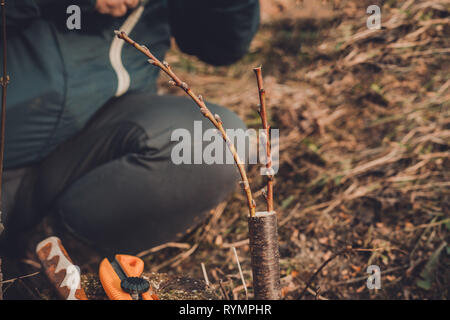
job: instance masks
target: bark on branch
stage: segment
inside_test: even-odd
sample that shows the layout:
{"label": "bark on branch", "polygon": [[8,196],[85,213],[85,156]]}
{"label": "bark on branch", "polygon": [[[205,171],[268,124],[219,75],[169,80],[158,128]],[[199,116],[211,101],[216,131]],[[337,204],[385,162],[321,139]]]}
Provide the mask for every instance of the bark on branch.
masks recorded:
{"label": "bark on branch", "polygon": [[[268,171],[267,173],[271,172],[272,168],[271,148],[270,131],[270,127],[268,123],[267,115],[266,98],[266,93],[263,85],[262,68],[258,67],[253,69],[255,73],[257,81],[260,104],[259,114],[261,118],[263,128],[265,132],[266,156],[266,167]],[[267,174],[267,186],[266,195],[267,211],[271,213],[274,209],[273,202],[273,188],[274,178],[273,174]]]}
{"label": "bark on branch", "polygon": [[222,121],[218,115],[213,115],[206,105],[202,97],[195,94],[190,88],[187,83],[181,80],[172,70],[169,64],[165,61],[162,62],[152,54],[148,48],[139,44],[132,39],[123,31],[115,31],[117,37],[123,40],[134,47],[149,58],[149,63],[159,68],[171,78],[171,83],[176,86],[184,90],[187,95],[195,102],[204,116],[211,121],[214,126],[218,129],[232,154],[241,176],[242,181],[241,185],[246,195],[249,214],[251,217],[255,216],[255,211],[256,205],[251,191],[244,164],[239,157],[234,145],[229,138],[223,126]]}

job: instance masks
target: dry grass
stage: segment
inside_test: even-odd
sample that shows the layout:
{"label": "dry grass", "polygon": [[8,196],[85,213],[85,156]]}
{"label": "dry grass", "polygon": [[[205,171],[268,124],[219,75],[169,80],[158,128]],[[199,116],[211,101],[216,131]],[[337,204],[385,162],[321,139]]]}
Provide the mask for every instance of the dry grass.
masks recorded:
{"label": "dry grass", "polygon": [[[450,188],[449,157],[450,119],[449,115],[450,93],[450,36],[449,1],[386,1],[382,8],[383,29],[378,31],[367,31],[364,1],[268,1],[263,1],[263,24],[247,57],[230,68],[214,68],[173,50],[167,60],[200,92],[211,101],[230,107],[241,115],[251,127],[259,127],[256,86],[251,69],[259,64],[263,65],[272,126],[280,129],[280,170],[276,177],[275,199],[280,221],[281,259],[285,298],[295,298],[318,267],[334,253],[348,246],[366,249],[337,257],[321,272],[313,283],[315,289],[320,288],[320,295],[311,289],[308,298],[355,299],[365,298],[407,299],[414,298],[448,298],[450,249],[448,245]],[[212,282],[218,283],[219,279],[230,280],[224,284],[238,289],[239,279],[229,244],[236,242],[246,278],[251,280],[244,199],[238,191],[230,200],[212,211],[210,219],[200,228],[193,231],[187,239],[197,249],[162,269],[173,273],[190,271],[202,278],[201,261],[206,264]],[[383,273],[381,290],[371,291],[366,288],[366,267],[372,264],[379,265]],[[156,266],[162,259],[183,251],[169,249],[149,257],[149,266]],[[262,188],[264,183],[255,166],[249,171],[254,189]],[[164,81],[160,86],[162,92],[172,92]],[[262,209],[264,202],[260,196],[258,203]]]}

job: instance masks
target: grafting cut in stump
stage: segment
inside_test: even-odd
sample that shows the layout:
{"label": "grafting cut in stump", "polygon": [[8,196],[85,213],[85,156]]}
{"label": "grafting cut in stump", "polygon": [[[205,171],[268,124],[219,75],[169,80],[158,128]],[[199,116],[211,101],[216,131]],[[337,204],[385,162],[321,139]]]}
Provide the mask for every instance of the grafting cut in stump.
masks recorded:
{"label": "grafting cut in stump", "polygon": [[253,283],[255,299],[260,300],[277,300],[281,298],[279,259],[278,234],[277,229],[277,217],[275,212],[257,212],[255,216],[248,218],[250,246],[251,254],[251,260],[253,276]]}

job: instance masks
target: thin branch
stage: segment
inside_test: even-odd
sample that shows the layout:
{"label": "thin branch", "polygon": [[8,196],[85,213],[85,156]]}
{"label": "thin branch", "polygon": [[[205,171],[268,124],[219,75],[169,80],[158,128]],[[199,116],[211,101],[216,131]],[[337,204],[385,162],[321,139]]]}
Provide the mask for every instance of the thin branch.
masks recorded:
{"label": "thin branch", "polygon": [[166,248],[170,248],[187,249],[191,248],[191,245],[187,243],[168,242],[168,243],[163,244],[141,252],[136,255],[136,256],[141,258],[149,254],[157,252]]}
{"label": "thin branch", "polygon": [[37,275],[41,273],[41,271],[40,271],[29,274],[21,276],[16,278],[5,280],[0,282],[0,286],[2,284],[11,283],[15,282],[15,281],[23,279],[32,277]]}
{"label": "thin branch", "polygon": [[171,265],[171,267],[174,267],[183,261],[187,258],[198,248],[199,244],[198,243],[193,245],[190,249],[186,251],[181,253],[170,259],[165,261],[159,265],[154,267],[152,267],[152,271],[157,272],[161,269],[169,265]]}
{"label": "thin branch", "polygon": [[223,295],[225,300],[230,300],[230,299],[224,287],[223,286],[223,280],[221,279],[220,278],[219,283],[220,289]]}
{"label": "thin branch", "polygon": [[[235,300],[239,300],[239,293],[244,289],[245,291],[246,285],[245,283],[244,285],[240,285],[235,287],[232,291],[234,301]],[[246,300],[248,300],[248,296],[246,293]],[[249,284],[250,286],[252,285],[250,284]]]}
{"label": "thin branch", "polygon": [[220,247],[227,249],[233,247],[239,247],[247,245],[249,245],[249,239],[246,239],[232,243],[225,243]]}
{"label": "thin branch", "polygon": [[302,292],[298,295],[297,299],[301,299],[305,293],[310,287],[312,283],[314,280],[323,269],[333,260],[337,257],[346,253],[351,252],[375,252],[385,250],[382,248],[375,248],[371,249],[363,248],[354,248],[350,246],[347,247],[337,252],[324,262],[322,264],[310,278],[306,283],[305,287]]}
{"label": "thin branch", "polygon": [[306,283],[305,287],[302,291],[298,296],[297,299],[300,300],[309,288],[310,288],[311,284],[321,271],[333,260],[337,257],[343,254],[353,250],[353,248],[349,247],[346,248],[339,251],[334,254],[322,264],[310,278]]}
{"label": "thin branch", "polygon": [[211,286],[210,285],[210,284],[206,270],[205,264],[202,261],[201,266],[205,282],[207,287]]}
{"label": "thin branch", "polygon": [[19,262],[21,262],[28,265],[33,267],[37,269],[41,269],[42,268],[41,264],[33,260],[29,259],[23,259]]}
{"label": "thin branch", "polygon": [[237,252],[235,247],[232,247],[236,261],[239,271],[239,272],[243,286],[245,292],[246,300],[248,300],[248,291],[245,280],[241,267],[240,262],[238,257]]}
{"label": "thin branch", "polygon": [[270,127],[268,123],[267,115],[266,98],[266,93],[263,85],[262,68],[258,67],[253,69],[255,73],[257,81],[260,103],[259,115],[261,116],[262,126],[265,131],[265,136],[266,150],[267,160],[266,167],[268,171],[267,180],[267,189],[265,195],[267,206],[267,211],[271,213],[274,209],[273,202],[273,188],[274,178],[273,174],[270,174],[272,169],[271,146],[270,137]]}
{"label": "thin branch", "polygon": [[137,43],[132,39],[123,31],[115,31],[117,37],[123,40],[130,45],[131,45],[149,58],[149,63],[159,68],[172,79],[170,83],[184,90],[187,95],[197,104],[204,117],[210,120],[213,125],[218,129],[232,154],[239,171],[242,180],[241,184],[245,192],[247,199],[247,204],[249,209],[249,213],[251,217],[255,216],[255,202],[251,191],[244,164],[239,157],[234,145],[229,138],[223,126],[222,121],[218,115],[213,115],[206,105],[202,97],[195,94],[190,88],[187,83],[181,80],[172,70],[169,64],[165,61],[162,62],[153,55],[148,48]]}
{"label": "thin branch", "polygon": [[[337,286],[351,284],[359,282],[365,280],[367,280],[368,276],[367,275],[363,276],[354,278],[344,281],[332,282],[327,285],[331,286]],[[411,266],[410,264],[406,264],[401,266],[391,268],[380,272],[380,275],[384,275],[392,272],[404,269],[406,269]],[[426,259],[421,259],[420,262],[422,262]]]}

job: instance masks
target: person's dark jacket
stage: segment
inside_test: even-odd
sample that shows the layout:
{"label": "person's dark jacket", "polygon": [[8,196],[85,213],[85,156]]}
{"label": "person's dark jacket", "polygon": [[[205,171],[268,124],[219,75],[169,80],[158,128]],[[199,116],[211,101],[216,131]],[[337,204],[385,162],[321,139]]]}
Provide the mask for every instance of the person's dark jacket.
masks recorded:
{"label": "person's dark jacket", "polygon": [[[124,46],[121,40],[114,37],[114,30],[125,30],[138,42],[148,47],[161,59],[170,47],[170,36],[174,37],[181,50],[214,65],[226,65],[234,62],[245,54],[259,24],[259,0],[149,0],[146,5],[119,19],[95,12],[95,0],[7,0],[8,50],[8,70],[11,80],[8,90],[8,101],[6,131],[5,168],[14,168],[24,166],[40,160],[51,152],[57,145],[66,140],[82,129],[95,112],[111,98],[133,91],[156,92],[156,81],[158,70],[149,66],[145,58],[130,46]],[[66,23],[68,17],[67,8],[71,5],[81,6],[81,30],[68,30]]]}

